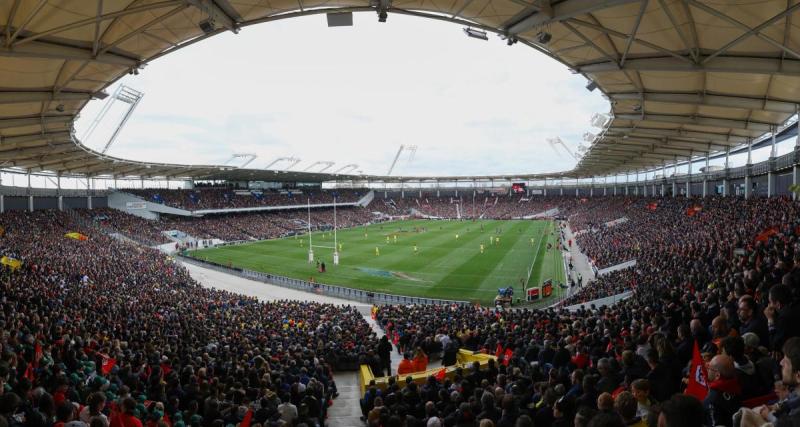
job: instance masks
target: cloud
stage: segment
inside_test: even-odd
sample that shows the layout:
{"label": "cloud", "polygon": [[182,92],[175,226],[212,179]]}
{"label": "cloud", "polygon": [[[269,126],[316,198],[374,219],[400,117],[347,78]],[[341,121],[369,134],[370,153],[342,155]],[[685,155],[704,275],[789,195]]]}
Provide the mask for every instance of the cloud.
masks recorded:
{"label": "cloud", "polygon": [[[239,35],[225,34],[171,54],[149,65],[139,76],[129,76],[122,82],[147,94],[109,153],[134,159],[195,164],[224,162],[234,153],[256,153],[260,158],[249,166],[262,167],[278,157],[295,156],[304,159],[296,170],[321,160],[336,161],[335,168],[354,162],[367,174],[385,174],[400,144],[418,146],[413,163],[401,158],[396,172],[409,175],[455,175],[529,173],[569,169],[576,163],[565,154],[558,155],[545,140],[558,135],[575,149],[594,112],[605,112],[609,105],[598,94],[585,91],[583,77],[572,75],[562,64],[521,45],[509,47],[497,38],[484,42],[465,37],[458,26],[391,14],[388,24],[378,24],[372,14],[356,14],[354,28],[327,28],[321,15],[245,28]],[[79,131],[86,128],[102,105],[96,101],[89,104],[77,126]],[[87,144],[101,149],[106,140],[97,133]],[[116,122],[110,118],[101,127],[109,136]]]}

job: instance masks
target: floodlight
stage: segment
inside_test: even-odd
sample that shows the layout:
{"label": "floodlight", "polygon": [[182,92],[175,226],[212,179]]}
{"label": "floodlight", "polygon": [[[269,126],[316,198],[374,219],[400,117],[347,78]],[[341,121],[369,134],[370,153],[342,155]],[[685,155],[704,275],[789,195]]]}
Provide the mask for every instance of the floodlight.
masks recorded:
{"label": "floodlight", "polygon": [[378,14],[379,17],[378,22],[384,23],[387,21],[388,15],[386,11],[387,10],[380,10]]}
{"label": "floodlight", "polygon": [[207,19],[206,20],[200,21],[198,25],[202,31],[206,34],[210,34],[210,33],[214,32],[215,28],[213,20]]}
{"label": "floodlight", "polygon": [[586,89],[591,92],[595,90],[598,86],[596,82],[592,81],[591,81],[587,84]]}
{"label": "floodlight", "polygon": [[552,39],[552,35],[548,32],[546,32],[542,31],[542,32],[537,33],[536,38],[537,42],[541,44],[547,44]]}
{"label": "floodlight", "polygon": [[466,27],[463,30],[469,37],[483,40],[488,41],[488,37],[486,31]]}

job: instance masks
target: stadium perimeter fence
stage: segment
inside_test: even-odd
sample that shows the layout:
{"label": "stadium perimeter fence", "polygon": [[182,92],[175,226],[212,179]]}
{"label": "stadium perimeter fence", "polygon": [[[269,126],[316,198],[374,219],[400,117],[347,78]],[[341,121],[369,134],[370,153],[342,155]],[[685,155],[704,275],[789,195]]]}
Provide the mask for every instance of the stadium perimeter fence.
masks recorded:
{"label": "stadium perimeter fence", "polygon": [[412,304],[431,305],[471,305],[466,301],[449,300],[388,294],[332,285],[292,278],[235,267],[230,267],[216,263],[182,255],[177,253],[173,255],[184,262],[192,264],[248,279],[282,287],[359,302],[373,304],[399,304],[408,305]]}

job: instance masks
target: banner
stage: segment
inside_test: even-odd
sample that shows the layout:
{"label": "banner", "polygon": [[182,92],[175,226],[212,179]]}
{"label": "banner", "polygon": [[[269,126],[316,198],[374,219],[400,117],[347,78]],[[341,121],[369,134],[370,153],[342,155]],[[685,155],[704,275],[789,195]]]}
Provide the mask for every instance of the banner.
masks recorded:
{"label": "banner", "polygon": [[757,236],[755,239],[756,242],[766,242],[768,241],[770,237],[778,233],[779,231],[777,227],[774,227],[766,229],[759,234]]}
{"label": "banner", "polygon": [[66,237],[81,241],[85,241],[89,239],[87,236],[80,233],[74,232],[70,232],[63,235]]}
{"label": "banner", "polygon": [[695,215],[698,212],[702,211],[702,207],[698,206],[687,208],[686,215],[691,217]]}
{"label": "banner", "polygon": [[658,204],[655,202],[651,202],[645,207],[649,210],[654,211],[657,209]]}
{"label": "banner", "polygon": [[15,271],[21,267],[22,263],[21,261],[7,256],[3,256],[0,260],[0,264],[8,266],[12,271]]}

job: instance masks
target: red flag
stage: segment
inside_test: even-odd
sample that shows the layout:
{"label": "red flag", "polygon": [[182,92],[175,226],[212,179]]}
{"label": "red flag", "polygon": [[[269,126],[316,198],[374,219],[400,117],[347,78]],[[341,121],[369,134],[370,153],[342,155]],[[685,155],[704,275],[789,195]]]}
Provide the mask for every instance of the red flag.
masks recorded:
{"label": "red flag", "polygon": [[399,341],[399,336],[397,332],[395,330],[393,334],[393,339],[392,341],[394,345],[398,345]]}
{"label": "red flag", "polygon": [[658,204],[654,202],[650,202],[646,207],[648,210],[655,211],[657,208]]}
{"label": "red flag", "polygon": [[441,381],[445,379],[446,373],[446,368],[442,367],[435,375],[435,378],[439,381]]}
{"label": "red flag", "polygon": [[708,392],[707,371],[700,352],[698,343],[695,339],[693,352],[693,356],[689,372],[688,384],[685,393],[694,397],[701,401],[704,400]]}
{"label": "red flag", "polygon": [[43,352],[40,344],[38,342],[35,344],[34,361],[34,367],[38,367],[39,363],[43,356]]}
{"label": "red flag", "polygon": [[253,415],[253,410],[249,408],[240,424],[240,427],[248,427],[250,426]]}
{"label": "red flag", "polygon": [[777,227],[773,227],[765,230],[760,233],[755,239],[755,241],[767,242],[771,236],[776,234],[778,233],[778,229]]}
{"label": "red flag", "polygon": [[103,375],[108,375],[116,364],[116,358],[104,357],[102,362],[101,371]]}
{"label": "red flag", "polygon": [[509,348],[510,349],[506,349],[504,353],[503,364],[506,366],[508,366],[513,355],[513,350]]}
{"label": "red flag", "polygon": [[29,362],[27,366],[23,376],[32,382],[33,382],[35,378],[34,369],[32,363]]}
{"label": "red flag", "polygon": [[502,355],[503,351],[502,345],[498,343],[496,348],[495,355],[498,358]]}

